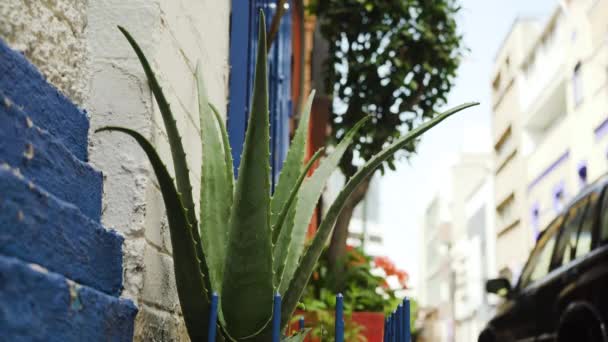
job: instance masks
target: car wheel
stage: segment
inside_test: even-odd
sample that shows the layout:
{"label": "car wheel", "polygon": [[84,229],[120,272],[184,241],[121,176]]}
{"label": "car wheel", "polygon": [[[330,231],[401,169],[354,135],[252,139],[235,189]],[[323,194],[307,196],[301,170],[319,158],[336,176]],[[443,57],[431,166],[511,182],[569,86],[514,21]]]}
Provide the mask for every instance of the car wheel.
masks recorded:
{"label": "car wheel", "polygon": [[591,312],[586,310],[584,311],[580,311],[570,315],[565,319],[562,322],[558,331],[557,342],[569,342],[573,341],[582,342],[608,342],[605,329],[601,321]]}
{"label": "car wheel", "polygon": [[478,342],[496,342],[496,338],[493,332],[489,330],[485,329],[487,330],[482,331],[478,338]]}

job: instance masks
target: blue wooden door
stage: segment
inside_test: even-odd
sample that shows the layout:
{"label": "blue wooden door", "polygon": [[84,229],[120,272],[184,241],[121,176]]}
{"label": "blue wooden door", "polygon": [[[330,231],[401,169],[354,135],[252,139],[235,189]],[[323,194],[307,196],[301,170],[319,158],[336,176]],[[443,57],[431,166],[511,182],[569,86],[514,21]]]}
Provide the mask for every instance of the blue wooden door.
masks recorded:
{"label": "blue wooden door", "polygon": [[[276,0],[232,0],[230,56],[230,99],[228,107],[228,128],[234,163],[235,175],[237,175],[241,156],[251,99],[258,36],[257,27],[259,23],[258,12],[261,8],[266,15],[268,28],[276,11]],[[270,126],[271,138],[270,142],[272,177],[272,187],[276,184],[281,167],[286,155],[289,142],[289,120],[291,113],[291,65],[292,61],[291,40],[291,11],[288,0],[288,7],[282,19],[279,32],[273,44],[268,57],[269,63],[269,92]]]}

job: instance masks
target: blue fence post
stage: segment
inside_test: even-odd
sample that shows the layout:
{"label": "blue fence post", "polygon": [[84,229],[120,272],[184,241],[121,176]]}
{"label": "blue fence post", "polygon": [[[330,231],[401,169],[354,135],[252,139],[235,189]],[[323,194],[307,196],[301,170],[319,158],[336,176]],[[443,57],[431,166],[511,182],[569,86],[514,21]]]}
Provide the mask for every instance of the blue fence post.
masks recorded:
{"label": "blue fence post", "polygon": [[277,292],[274,297],[273,317],[272,320],[272,342],[279,342],[280,340],[280,331],[281,309],[281,295]]}
{"label": "blue fence post", "polygon": [[391,334],[392,338],[391,341],[393,342],[397,342],[396,338],[397,334],[396,328],[397,328],[398,323],[396,320],[396,311],[394,311],[391,316],[391,322],[392,320],[391,329]]}
{"label": "blue fence post", "polygon": [[403,314],[403,305],[399,304],[399,306],[397,306],[397,316],[395,316],[395,320],[397,321],[397,339],[396,337],[397,342],[403,342],[403,318],[402,320]]}
{"label": "blue fence post", "polygon": [[411,328],[410,324],[411,318],[411,313],[410,302],[409,298],[405,298],[404,303],[404,308],[405,338],[405,342],[411,342]]}
{"label": "blue fence post", "polygon": [[389,333],[390,329],[390,321],[389,317],[386,317],[385,319],[383,335],[383,340],[384,342],[388,342],[390,341],[390,337]]}
{"label": "blue fence post", "polygon": [[387,331],[386,333],[388,338],[388,342],[392,342],[392,316],[390,313],[388,317]]}
{"label": "blue fence post", "polygon": [[299,330],[302,331],[305,329],[305,320],[303,316],[302,315],[299,319]]}
{"label": "blue fence post", "polygon": [[209,319],[208,342],[215,342],[216,338],[216,327],[217,321],[218,299],[218,294],[214,292],[212,296],[210,312]]}
{"label": "blue fence post", "polygon": [[335,325],[335,342],[344,342],[344,330],[343,307],[343,296],[341,293],[336,296]]}

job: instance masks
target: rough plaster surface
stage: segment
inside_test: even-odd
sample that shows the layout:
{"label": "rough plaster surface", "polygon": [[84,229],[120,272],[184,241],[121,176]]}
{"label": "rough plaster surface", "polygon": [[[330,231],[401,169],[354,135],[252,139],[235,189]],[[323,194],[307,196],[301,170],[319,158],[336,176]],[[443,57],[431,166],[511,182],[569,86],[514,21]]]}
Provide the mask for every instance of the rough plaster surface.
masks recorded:
{"label": "rough plaster surface", "polygon": [[[172,164],[161,117],[135,55],[114,25],[122,25],[130,31],[147,55],[168,98],[177,120],[191,169],[191,178],[194,188],[198,188],[200,173],[200,143],[199,139],[196,89],[192,74],[198,60],[202,62],[211,100],[220,108],[226,108],[228,81],[228,42],[229,5],[225,2],[193,0],[134,0],[127,2],[120,0],[100,0],[89,4],[87,39],[90,52],[90,72],[88,100],[85,105],[91,116],[91,129],[110,124],[121,125],[139,130],[155,144],[167,165]],[[124,285],[123,296],[133,299],[140,308],[136,321],[135,341],[188,341],[180,311],[174,284],[170,242],[162,198],[155,178],[143,153],[130,138],[117,134],[95,134],[91,136],[90,159],[104,174],[104,200],[102,220],[106,226],[115,228],[125,235],[124,256]]]}
{"label": "rough plaster surface", "polygon": [[87,25],[86,14],[88,1],[84,0],[2,0],[0,7],[0,34],[13,48],[21,51],[36,65],[49,81],[55,85],[77,104],[82,104],[86,93],[86,71],[87,49],[85,35]]}
{"label": "rough plaster surface", "polygon": [[201,61],[211,102],[221,109],[226,108],[228,88],[228,68],[230,2],[210,0],[39,0],[2,0],[0,4],[0,35],[14,48],[22,50],[50,81],[89,113],[90,121],[89,157],[92,164],[104,174],[104,197],[102,209],[102,223],[107,227],[117,229],[125,238],[123,249],[123,287],[122,296],[133,300],[139,307],[134,336],[136,341],[188,341],[187,335],[180,314],[173,282],[171,249],[163,203],[155,177],[143,152],[129,137],[116,133],[93,133],[95,129],[108,125],[117,125],[136,129],[153,142],[167,165],[172,165],[166,135],[162,128],[162,120],[136,56],[116,27],[121,25],[128,29],[147,55],[171,104],[186,147],[193,186],[198,189],[200,173],[200,149],[196,91],[193,74],[197,61]]}

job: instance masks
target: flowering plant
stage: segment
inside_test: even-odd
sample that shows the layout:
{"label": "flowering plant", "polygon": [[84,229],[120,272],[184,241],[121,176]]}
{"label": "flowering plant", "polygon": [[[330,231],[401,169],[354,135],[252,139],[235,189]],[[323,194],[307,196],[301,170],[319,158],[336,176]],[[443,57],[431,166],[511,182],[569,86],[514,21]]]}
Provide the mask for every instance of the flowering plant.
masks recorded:
{"label": "flowering plant", "polygon": [[[387,257],[381,256],[377,256],[379,257],[375,257],[373,262],[375,266],[383,270],[387,278],[393,276],[397,279],[400,286],[404,289],[408,288],[407,284],[409,279],[409,275],[406,271],[397,269],[394,263]],[[389,287],[388,282],[384,282],[383,287]]]}

